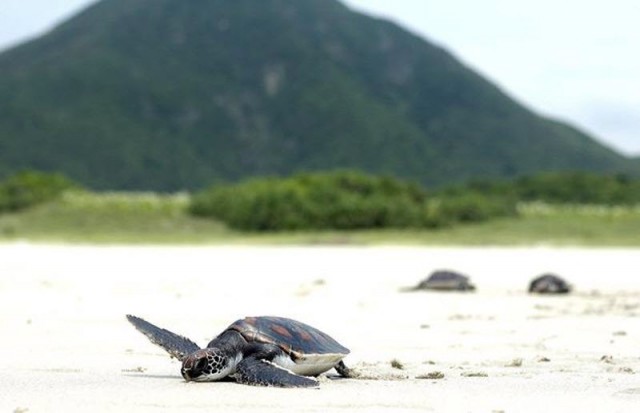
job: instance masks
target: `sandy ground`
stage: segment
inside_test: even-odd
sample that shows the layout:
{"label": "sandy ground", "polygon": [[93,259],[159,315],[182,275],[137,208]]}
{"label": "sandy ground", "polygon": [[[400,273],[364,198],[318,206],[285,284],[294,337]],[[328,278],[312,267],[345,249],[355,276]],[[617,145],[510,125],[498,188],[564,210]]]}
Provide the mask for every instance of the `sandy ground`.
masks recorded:
{"label": "sandy ground", "polygon": [[[113,247],[0,244],[0,412],[142,412],[177,411],[335,412],[422,411],[505,412],[573,411],[638,412],[640,407],[640,250],[547,248],[274,247]],[[231,383],[185,383],[179,375],[179,365],[126,322],[125,314],[129,312],[204,344],[234,320],[249,315],[282,315],[319,327],[352,350],[345,361],[361,373],[360,379],[340,379],[324,375],[319,389],[281,389],[252,387]],[[404,287],[415,285],[435,269],[452,269],[468,274],[479,289],[474,293],[399,292]],[[525,294],[529,279],[549,270],[570,279],[577,291],[568,297],[536,297]]]}

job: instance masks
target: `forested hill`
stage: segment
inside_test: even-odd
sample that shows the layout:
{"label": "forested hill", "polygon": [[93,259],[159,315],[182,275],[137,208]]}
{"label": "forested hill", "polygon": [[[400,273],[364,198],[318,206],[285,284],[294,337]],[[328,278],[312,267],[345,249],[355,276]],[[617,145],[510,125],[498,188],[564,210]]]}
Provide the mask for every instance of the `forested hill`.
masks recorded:
{"label": "forested hill", "polygon": [[96,189],[189,189],[254,175],[287,174],[295,171],[352,168],[409,178],[431,185],[480,177],[512,176],[544,170],[573,169],[638,173],[640,166],[564,123],[542,118],[517,103],[447,52],[391,23],[359,14],[334,0],[103,0],[36,40],[0,54],[0,177],[25,168],[59,171]]}

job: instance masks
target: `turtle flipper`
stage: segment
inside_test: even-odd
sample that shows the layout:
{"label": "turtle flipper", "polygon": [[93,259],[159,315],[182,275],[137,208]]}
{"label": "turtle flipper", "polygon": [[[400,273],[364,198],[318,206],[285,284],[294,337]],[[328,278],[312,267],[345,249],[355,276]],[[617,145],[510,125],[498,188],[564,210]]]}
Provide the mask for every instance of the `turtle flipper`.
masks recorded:
{"label": "turtle flipper", "polygon": [[131,315],[126,315],[128,321],[139,331],[149,338],[152,343],[161,347],[173,357],[181,361],[188,355],[200,349],[199,346],[189,339],[158,327],[138,317]]}
{"label": "turtle flipper", "polygon": [[341,376],[345,378],[353,378],[354,374],[352,370],[346,366],[344,362],[341,359],[334,367],[334,368],[338,373]]}
{"label": "turtle flipper", "polygon": [[319,383],[315,380],[307,377],[297,375],[283,368],[276,365],[270,361],[265,359],[251,356],[242,360],[236,367],[235,378],[237,382],[244,384],[260,386],[289,387],[317,387]]}

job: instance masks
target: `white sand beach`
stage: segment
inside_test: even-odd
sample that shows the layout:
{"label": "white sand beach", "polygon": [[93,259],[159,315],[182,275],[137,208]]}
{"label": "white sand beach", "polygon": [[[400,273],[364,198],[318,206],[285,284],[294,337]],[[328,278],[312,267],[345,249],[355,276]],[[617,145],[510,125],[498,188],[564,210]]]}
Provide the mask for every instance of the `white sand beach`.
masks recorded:
{"label": "white sand beach", "polygon": [[[418,411],[489,412],[591,411],[608,412],[637,412],[640,405],[640,249],[520,248],[346,247],[276,247],[208,246],[186,247],[74,246],[0,243],[0,412],[281,412],[411,412]],[[345,362],[362,374],[359,379],[322,378],[318,389],[282,389],[253,387],[232,383],[187,383],[180,377],[179,364],[132,327],[124,317],[129,312],[204,345],[234,320],[251,315],[278,315],[297,319],[323,330],[352,350]],[[402,287],[413,286],[436,269],[452,269],[469,275],[479,290],[473,293],[401,292]],[[525,292],[530,279],[544,272],[555,272],[574,284],[574,294],[561,297],[530,296]]]}

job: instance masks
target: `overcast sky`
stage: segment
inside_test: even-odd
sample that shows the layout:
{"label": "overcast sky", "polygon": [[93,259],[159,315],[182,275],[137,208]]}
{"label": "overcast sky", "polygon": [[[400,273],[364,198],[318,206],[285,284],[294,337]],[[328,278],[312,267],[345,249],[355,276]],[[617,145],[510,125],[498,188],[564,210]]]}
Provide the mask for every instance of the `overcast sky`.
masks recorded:
{"label": "overcast sky", "polygon": [[[466,64],[477,70],[519,101],[539,113],[564,120],[585,130],[623,153],[640,156],[640,22],[640,0],[635,0],[343,0],[350,6],[365,13],[390,19],[426,39],[446,48]],[[0,49],[5,49],[26,39],[40,34],[95,0],[0,0]]]}

